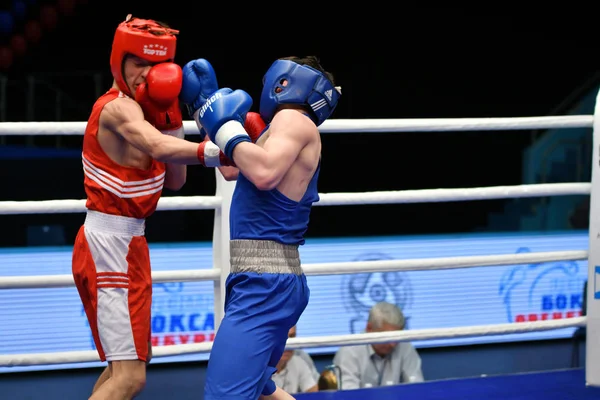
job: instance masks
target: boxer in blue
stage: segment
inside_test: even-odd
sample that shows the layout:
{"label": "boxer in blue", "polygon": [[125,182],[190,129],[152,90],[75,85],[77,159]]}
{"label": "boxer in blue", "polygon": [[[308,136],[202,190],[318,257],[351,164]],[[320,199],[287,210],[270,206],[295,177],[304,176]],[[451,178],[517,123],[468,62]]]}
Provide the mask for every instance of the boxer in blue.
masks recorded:
{"label": "boxer in blue", "polygon": [[334,111],[342,91],[334,85],[333,76],[322,68],[316,57],[290,57],[275,61],[264,76],[260,105],[260,115],[267,125],[258,138],[252,138],[242,126],[253,103],[247,92],[227,88],[209,91],[215,81],[214,72],[206,60],[196,60],[185,65],[182,97],[201,130],[233,161],[239,170],[230,212],[230,238],[231,270],[226,282],[225,314],[216,336],[210,357],[205,385],[205,400],[223,400],[294,399],[271,380],[285,347],[289,329],[297,323],[309,300],[309,289],[301,265],[298,248],[303,244],[312,204],[319,199],[317,185],[320,167],[321,142],[318,128]]}

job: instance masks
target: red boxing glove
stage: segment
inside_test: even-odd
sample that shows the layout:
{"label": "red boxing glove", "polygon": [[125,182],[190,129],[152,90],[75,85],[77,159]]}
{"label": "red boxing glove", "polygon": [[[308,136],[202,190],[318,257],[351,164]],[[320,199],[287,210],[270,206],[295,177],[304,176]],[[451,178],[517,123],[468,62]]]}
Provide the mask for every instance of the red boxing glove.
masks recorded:
{"label": "red boxing glove", "polygon": [[256,142],[265,128],[266,124],[258,113],[254,112],[248,112],[244,123],[244,127],[251,139],[253,143],[257,143]]}
{"label": "red boxing glove", "polygon": [[160,131],[164,133],[183,138],[183,124],[182,115],[179,102],[179,95],[182,85],[182,69],[176,64],[170,63],[160,63],[151,68],[146,77],[146,82],[139,85],[136,90],[135,98],[142,108],[146,120]]}
{"label": "red boxing glove", "polygon": [[197,156],[201,164],[206,167],[232,166],[236,166],[220,149],[217,145],[209,141],[204,141],[199,144],[197,152]]}

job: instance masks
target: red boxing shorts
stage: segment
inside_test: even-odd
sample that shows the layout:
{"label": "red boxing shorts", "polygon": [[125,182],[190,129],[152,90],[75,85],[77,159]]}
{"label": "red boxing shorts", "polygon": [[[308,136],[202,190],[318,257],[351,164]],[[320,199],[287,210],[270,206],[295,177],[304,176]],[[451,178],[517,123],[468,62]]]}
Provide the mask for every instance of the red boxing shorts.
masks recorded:
{"label": "red boxing shorts", "polygon": [[88,211],[84,225],[79,230],[74,246],[72,261],[72,270],[75,283],[86,313],[98,353],[102,361],[138,360],[147,361],[149,351],[152,290],[152,281],[148,246],[144,233],[144,220],[105,214],[93,211]]}

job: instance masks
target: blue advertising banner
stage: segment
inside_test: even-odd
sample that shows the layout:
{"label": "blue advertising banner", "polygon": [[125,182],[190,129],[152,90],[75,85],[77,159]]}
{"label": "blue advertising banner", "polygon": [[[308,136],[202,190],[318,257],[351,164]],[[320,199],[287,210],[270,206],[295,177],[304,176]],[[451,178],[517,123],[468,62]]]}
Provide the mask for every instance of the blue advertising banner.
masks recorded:
{"label": "blue advertising banner", "polygon": [[[369,308],[380,300],[397,304],[405,313],[408,323],[407,329],[440,328],[577,317],[581,315],[583,285],[587,277],[587,261],[538,264],[467,268],[463,269],[355,274],[308,277],[311,293],[310,303],[298,324],[298,336],[327,336],[361,332],[365,329]],[[588,249],[588,231],[582,232],[531,234],[472,234],[440,236],[309,239],[301,249],[303,264],[365,260],[426,258]],[[95,348],[76,289],[68,288],[0,290],[0,354],[9,354],[87,350]],[[152,316],[152,344],[156,346],[212,341],[214,333],[213,282],[186,282],[154,285]],[[25,248],[0,250],[0,276],[71,274],[71,248]],[[210,243],[185,243],[187,244],[151,245],[150,250],[153,269],[158,271],[212,268],[212,249]],[[418,347],[564,338],[572,334],[573,328],[554,331],[457,339],[413,342]],[[95,366],[101,363],[6,368],[0,368],[0,372]],[[164,362],[206,360],[209,354],[194,354],[156,359],[152,362]],[[310,353],[331,352],[336,348],[307,349]]]}

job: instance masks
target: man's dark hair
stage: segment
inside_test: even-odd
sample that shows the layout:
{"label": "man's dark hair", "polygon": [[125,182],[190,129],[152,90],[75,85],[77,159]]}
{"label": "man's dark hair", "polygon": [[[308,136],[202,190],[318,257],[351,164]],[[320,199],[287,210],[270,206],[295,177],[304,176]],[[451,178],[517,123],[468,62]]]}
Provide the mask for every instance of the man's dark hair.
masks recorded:
{"label": "man's dark hair", "polygon": [[331,83],[331,84],[335,86],[335,83],[333,74],[327,71],[321,66],[320,61],[316,56],[296,57],[298,56],[291,56],[287,57],[281,58],[283,60],[289,60],[301,65],[306,65],[316,69],[323,73],[326,77]]}

